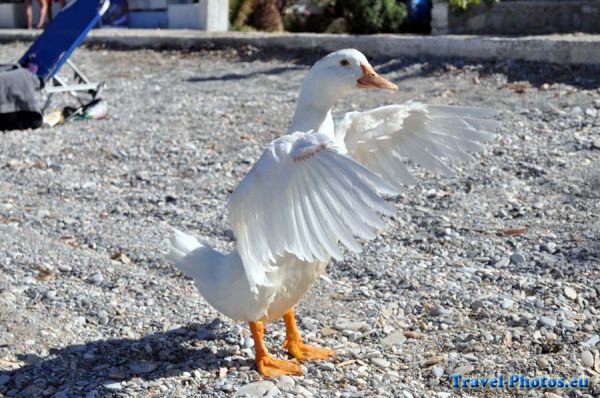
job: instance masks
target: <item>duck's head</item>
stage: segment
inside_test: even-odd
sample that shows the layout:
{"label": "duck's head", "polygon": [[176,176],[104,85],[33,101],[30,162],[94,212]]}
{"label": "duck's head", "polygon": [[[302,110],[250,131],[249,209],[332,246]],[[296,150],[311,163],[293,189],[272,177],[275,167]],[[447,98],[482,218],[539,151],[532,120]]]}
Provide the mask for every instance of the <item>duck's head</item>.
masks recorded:
{"label": "duck's head", "polygon": [[372,88],[379,89],[397,90],[399,88],[395,84],[387,80],[378,74],[370,64],[366,57],[359,51],[355,49],[343,49],[329,54],[321,59],[312,67],[307,77],[307,83],[318,87],[319,91],[329,93],[340,99],[357,90]]}
{"label": "duck's head", "polygon": [[360,51],[353,49],[344,49],[329,54],[317,62],[310,70],[303,82],[301,92],[293,119],[288,132],[312,130],[333,133],[334,125],[330,110],[337,101],[358,91],[370,88],[397,90],[396,85],[377,74],[366,58]]}

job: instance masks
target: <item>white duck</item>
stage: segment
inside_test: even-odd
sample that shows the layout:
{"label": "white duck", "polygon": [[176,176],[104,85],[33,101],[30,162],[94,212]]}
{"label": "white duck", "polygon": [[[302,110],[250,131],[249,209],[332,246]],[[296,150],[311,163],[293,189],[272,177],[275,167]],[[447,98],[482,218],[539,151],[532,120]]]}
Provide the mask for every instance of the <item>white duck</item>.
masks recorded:
{"label": "white duck", "polygon": [[384,224],[378,214],[391,215],[396,210],[379,195],[397,195],[400,186],[414,181],[404,162],[407,158],[431,171],[449,174],[453,171],[442,159],[470,159],[467,151],[478,151],[498,122],[486,119],[495,113],[484,109],[426,105],[414,102],[377,108],[363,113],[348,112],[336,130],[330,110],[337,100],[365,88],[398,89],[395,85],[377,74],[362,53],[351,48],[329,54],[314,65],[305,78],[289,134],[272,141],[236,189],[229,201],[230,221],[237,240],[237,249],[226,255],[213,250],[209,245],[179,231],[172,236],[170,257],[179,269],[194,279],[196,286],[209,304],[230,319],[248,322],[255,344],[257,369],[263,375],[271,378],[284,374],[302,374],[297,362],[272,358],[264,345],[264,323],[284,317],[286,331],[285,348],[299,361],[327,358],[334,354],[332,350],[305,345],[296,326],[293,307],[325,270],[331,257],[341,261],[343,255],[339,243],[354,252],[361,252],[361,245],[355,238],[373,239]]}

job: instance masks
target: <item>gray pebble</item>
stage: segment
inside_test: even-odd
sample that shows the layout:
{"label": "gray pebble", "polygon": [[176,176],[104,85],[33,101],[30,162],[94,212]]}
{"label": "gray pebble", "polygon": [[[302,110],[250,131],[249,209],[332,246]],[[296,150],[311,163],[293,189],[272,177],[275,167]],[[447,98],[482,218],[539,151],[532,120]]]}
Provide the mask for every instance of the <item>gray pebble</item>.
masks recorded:
{"label": "gray pebble", "polygon": [[103,387],[109,390],[119,390],[123,388],[123,387],[121,383],[117,381],[109,381],[105,383],[104,382]]}
{"label": "gray pebble", "polygon": [[519,253],[515,253],[511,255],[510,258],[511,263],[515,264],[516,265],[522,264],[526,260],[523,254]]}
{"label": "gray pebble", "polygon": [[551,329],[555,327],[557,323],[555,319],[543,316],[538,319],[538,323],[541,325],[546,327],[547,328]]}
{"label": "gray pebble", "polygon": [[234,396],[238,397],[246,395],[253,397],[261,397],[274,387],[276,385],[272,381],[266,380],[262,380],[256,382],[250,383],[243,386],[238,390]]}
{"label": "gray pebble", "polygon": [[397,331],[385,337],[381,342],[384,346],[388,346],[401,345],[407,340],[403,333]]}
{"label": "gray pebble", "polygon": [[594,359],[592,353],[588,351],[583,351],[580,356],[582,364],[587,367],[591,369],[594,365]]}
{"label": "gray pebble", "polygon": [[366,322],[358,321],[350,321],[345,319],[341,319],[341,318],[336,320],[334,328],[338,330],[362,331],[367,329],[369,328],[367,323]]}
{"label": "gray pebble", "polygon": [[474,371],[474,367],[471,365],[466,365],[464,366],[460,366],[456,368],[453,370],[453,374],[466,375]]}
{"label": "gray pebble", "polygon": [[390,366],[390,362],[383,358],[373,358],[372,357],[371,362],[378,367],[383,368],[387,368]]}
{"label": "gray pebble", "polygon": [[95,273],[91,275],[89,279],[91,283],[95,284],[99,284],[103,281],[103,277],[102,273],[98,272],[95,272]]}
{"label": "gray pebble", "polygon": [[277,387],[282,390],[284,390],[294,388],[295,384],[295,383],[294,379],[290,376],[286,375],[283,375],[278,378],[277,385]]}
{"label": "gray pebble", "polygon": [[501,305],[503,309],[509,309],[513,307],[514,303],[514,302],[512,299],[506,298],[502,300],[502,304]]}
{"label": "gray pebble", "polygon": [[59,263],[57,267],[59,271],[67,273],[72,271],[72,267],[67,264],[61,263]]}
{"label": "gray pebble", "polygon": [[567,319],[563,319],[561,323],[563,327],[567,329],[571,329],[575,328],[576,325],[575,324],[573,321]]}
{"label": "gray pebble", "polygon": [[577,298],[577,292],[573,289],[572,288],[567,286],[567,287],[564,288],[564,293],[566,297],[572,300],[576,300]]}
{"label": "gray pebble", "polygon": [[589,347],[593,347],[600,342],[600,335],[596,334],[593,334],[589,339],[582,343],[582,345]]}

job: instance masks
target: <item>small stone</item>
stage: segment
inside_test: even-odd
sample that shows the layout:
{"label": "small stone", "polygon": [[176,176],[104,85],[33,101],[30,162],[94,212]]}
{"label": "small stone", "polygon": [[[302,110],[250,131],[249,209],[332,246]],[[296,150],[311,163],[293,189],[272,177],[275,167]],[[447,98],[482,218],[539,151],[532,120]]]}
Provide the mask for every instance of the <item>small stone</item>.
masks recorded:
{"label": "small stone", "polygon": [[468,374],[474,371],[474,367],[471,365],[466,365],[464,366],[460,366],[454,369],[453,373],[456,374],[463,375],[463,376]]}
{"label": "small stone", "polygon": [[277,386],[274,387],[268,391],[266,395],[263,395],[267,398],[281,397],[282,393],[281,392]]}
{"label": "small stone", "polygon": [[596,335],[593,335],[587,340],[583,343],[582,344],[582,345],[590,347],[593,347],[600,342],[600,337],[598,334],[594,334]]}
{"label": "small stone", "polygon": [[313,394],[305,388],[299,385],[297,387],[296,385],[295,392],[296,394],[302,396],[306,398],[311,398],[315,395]]}
{"label": "small stone", "polygon": [[539,368],[544,369],[548,369],[549,365],[549,364],[548,360],[544,357],[540,357],[537,362],[539,367]]}
{"label": "small stone", "polygon": [[149,373],[153,371],[157,368],[156,364],[151,362],[139,362],[129,366],[132,372],[138,374],[142,374]]}
{"label": "small stone", "polygon": [[476,311],[485,307],[485,303],[481,300],[475,300],[477,301],[473,301],[470,305],[471,310]]}
{"label": "small stone", "polygon": [[57,294],[58,293],[54,290],[48,290],[45,294],[45,298],[49,300],[54,300],[56,298]]}
{"label": "small stone", "polygon": [[327,328],[327,327],[321,329],[321,334],[324,338],[325,337],[336,334],[337,332],[337,331],[331,328]]}
{"label": "small stone", "polygon": [[400,332],[394,332],[382,340],[382,344],[385,346],[395,346],[403,344],[406,340],[406,337]]}
{"label": "small stone", "polygon": [[365,322],[354,322],[340,318],[336,320],[334,328],[338,330],[347,330],[356,331],[358,330],[363,331],[368,329],[368,324]]}
{"label": "small stone", "polygon": [[463,358],[468,360],[474,362],[478,360],[477,356],[473,353],[468,353],[464,355],[463,354]]}
{"label": "small stone", "polygon": [[510,263],[510,258],[506,257],[503,257],[503,258],[497,261],[494,265],[494,267],[501,268],[508,266]]}
{"label": "small stone", "polygon": [[523,254],[516,252],[518,253],[514,253],[510,256],[510,260],[512,264],[518,265],[525,262],[525,258]]}
{"label": "small stone", "polygon": [[170,204],[176,204],[178,199],[176,196],[172,195],[166,195],[165,198],[165,203]]}
{"label": "small stone", "polygon": [[216,318],[207,326],[211,329],[217,329],[221,327],[222,325],[222,321],[218,318]]}
{"label": "small stone", "polygon": [[64,264],[60,263],[57,267],[59,271],[64,272],[70,272],[72,271],[72,267],[66,264]]}
{"label": "small stone", "polygon": [[573,289],[570,287],[565,287],[564,289],[564,293],[566,297],[572,300],[576,300],[577,298],[577,292]]}
{"label": "small stone", "polygon": [[562,321],[562,326],[567,329],[571,329],[575,328],[576,325],[575,324],[573,321],[566,319]]}
{"label": "small stone", "polygon": [[277,385],[277,387],[282,390],[290,389],[294,388],[295,384],[295,382],[293,378],[289,376],[285,375],[283,375],[278,378]]}
{"label": "small stone", "polygon": [[584,114],[583,113],[583,109],[581,107],[577,106],[576,106],[572,108],[570,112],[572,116],[576,116]]}
{"label": "small stone", "polygon": [[544,317],[540,317],[538,321],[539,324],[546,327],[546,328],[551,329],[555,327],[557,323],[555,319],[543,316]]}
{"label": "small stone", "polygon": [[548,342],[554,342],[558,338],[557,334],[553,332],[548,332],[545,337]]}
{"label": "small stone", "polygon": [[335,369],[335,367],[333,363],[329,362],[324,362],[320,364],[320,367],[325,370],[330,371],[334,371]]}
{"label": "small stone", "polygon": [[442,377],[443,373],[444,373],[444,369],[436,366],[432,368],[432,372],[435,377],[438,378]]}
{"label": "small stone", "polygon": [[242,396],[247,395],[253,397],[261,397],[264,395],[276,385],[268,380],[262,380],[260,381],[251,383],[243,386],[238,390],[234,396],[239,397],[237,396]]}
{"label": "small stone", "polygon": [[588,108],[585,110],[585,114],[589,117],[594,118],[596,117],[598,113],[597,109],[593,108]]}
{"label": "small stone", "polygon": [[581,360],[582,364],[588,368],[592,368],[594,365],[594,359],[592,354],[588,351],[583,351],[581,354]]}
{"label": "small stone", "polygon": [[432,316],[436,317],[444,314],[445,313],[445,309],[442,306],[438,305],[434,305],[429,308],[429,314]]}
{"label": "small stone", "polygon": [[386,360],[383,358],[372,358],[371,361],[374,365],[380,368],[387,368],[390,366],[390,362]]}
{"label": "small stone", "polygon": [[200,340],[212,340],[216,339],[216,334],[210,330],[203,328],[196,330],[196,338]]}
{"label": "small stone", "polygon": [[547,242],[542,245],[542,249],[547,252],[551,254],[553,254],[556,252],[557,248],[557,244],[553,242]]}
{"label": "small stone", "polygon": [[402,394],[404,398],[414,398],[414,396],[411,392],[404,390],[402,390]]}
{"label": "small stone", "polygon": [[109,381],[105,383],[104,382],[103,387],[109,390],[118,390],[122,389],[122,386],[120,382],[116,381]]}
{"label": "small stone", "polygon": [[254,346],[254,340],[252,338],[248,337],[244,339],[244,347],[249,348],[255,347]]}
{"label": "small stone", "polygon": [[590,323],[584,323],[582,327],[583,330],[587,332],[593,332],[594,330],[594,328],[592,324]]}
{"label": "small stone", "polygon": [[102,273],[98,272],[96,272],[90,276],[89,281],[94,284],[99,284],[103,281],[103,277]]}
{"label": "small stone", "polygon": [[502,300],[502,304],[501,305],[503,309],[509,309],[513,307],[514,303],[514,302],[512,299],[506,298]]}
{"label": "small stone", "polygon": [[10,380],[10,376],[3,374],[4,375],[0,375],[0,386],[7,384]]}
{"label": "small stone", "polygon": [[600,138],[596,139],[592,141],[592,146],[597,149],[600,149]]}

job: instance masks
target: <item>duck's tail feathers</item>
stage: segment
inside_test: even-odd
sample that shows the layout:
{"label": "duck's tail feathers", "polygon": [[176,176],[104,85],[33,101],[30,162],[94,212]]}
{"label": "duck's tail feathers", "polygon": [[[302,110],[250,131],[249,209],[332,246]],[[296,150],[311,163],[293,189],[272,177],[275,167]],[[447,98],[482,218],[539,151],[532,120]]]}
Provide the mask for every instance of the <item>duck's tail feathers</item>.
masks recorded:
{"label": "duck's tail feathers", "polygon": [[167,242],[169,250],[167,254],[167,259],[175,263],[176,264],[182,260],[185,256],[197,248],[205,246],[198,241],[195,237],[187,234],[172,227],[172,233]]}
{"label": "duck's tail feathers", "polygon": [[177,268],[191,278],[197,277],[200,270],[199,265],[206,262],[212,263],[216,258],[222,256],[213,250],[206,242],[202,242],[194,237],[172,227],[173,232],[168,239],[167,244],[168,248],[167,259],[173,262]]}

